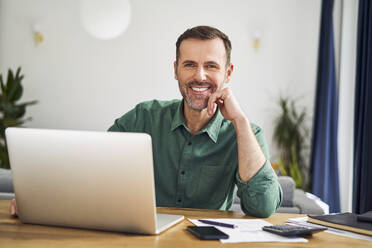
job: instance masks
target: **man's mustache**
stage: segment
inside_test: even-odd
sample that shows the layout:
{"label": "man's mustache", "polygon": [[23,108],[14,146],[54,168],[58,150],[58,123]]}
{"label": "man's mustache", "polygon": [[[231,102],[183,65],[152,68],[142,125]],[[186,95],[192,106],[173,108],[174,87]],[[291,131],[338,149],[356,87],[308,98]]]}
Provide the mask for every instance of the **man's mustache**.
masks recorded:
{"label": "man's mustache", "polygon": [[197,86],[207,86],[211,88],[214,88],[214,85],[212,83],[208,82],[201,82],[197,81],[193,81],[188,83],[187,84],[188,87]]}

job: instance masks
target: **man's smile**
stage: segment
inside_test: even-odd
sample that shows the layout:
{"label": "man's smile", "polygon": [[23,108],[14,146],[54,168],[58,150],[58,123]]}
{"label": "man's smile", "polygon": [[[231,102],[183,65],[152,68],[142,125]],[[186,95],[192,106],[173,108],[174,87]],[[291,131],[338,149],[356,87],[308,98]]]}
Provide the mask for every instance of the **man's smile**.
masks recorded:
{"label": "man's smile", "polygon": [[212,84],[211,83],[207,83],[193,82],[188,84],[188,88],[192,90],[191,91],[190,93],[196,95],[204,95],[206,96],[211,94],[214,88]]}
{"label": "man's smile", "polygon": [[192,90],[194,94],[205,94],[210,92],[211,87],[191,87]]}

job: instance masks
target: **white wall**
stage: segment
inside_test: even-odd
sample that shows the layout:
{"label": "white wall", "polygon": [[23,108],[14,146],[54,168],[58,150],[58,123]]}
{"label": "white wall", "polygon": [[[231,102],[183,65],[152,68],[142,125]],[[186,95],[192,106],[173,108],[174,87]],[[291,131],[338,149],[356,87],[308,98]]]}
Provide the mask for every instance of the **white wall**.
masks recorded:
{"label": "white wall", "polygon": [[[33,121],[28,123],[28,127],[105,130],[112,124],[114,120],[143,100],[180,98],[177,83],[173,77],[172,63],[175,58],[175,40],[187,28],[197,25],[212,25],[227,33],[232,41],[232,61],[235,67],[231,83],[231,87],[250,119],[264,128],[268,142],[271,144],[273,118],[278,112],[277,99],[280,93],[299,97],[300,103],[307,108],[312,117],[316,74],[318,35],[320,12],[320,1],[306,0],[230,0],[180,1],[168,0],[158,1],[132,0],[132,21],[125,34],[114,40],[104,41],[94,39],[83,30],[79,18],[78,1],[72,0],[0,0],[0,71],[4,73],[8,67],[15,68],[21,64],[25,77],[23,83],[25,88],[23,100],[39,99],[39,104],[28,108],[28,115],[33,117]],[[33,42],[31,28],[32,23],[38,23],[46,41],[36,47]],[[261,47],[259,51],[254,50],[252,45],[253,35],[258,30],[261,34]]]}

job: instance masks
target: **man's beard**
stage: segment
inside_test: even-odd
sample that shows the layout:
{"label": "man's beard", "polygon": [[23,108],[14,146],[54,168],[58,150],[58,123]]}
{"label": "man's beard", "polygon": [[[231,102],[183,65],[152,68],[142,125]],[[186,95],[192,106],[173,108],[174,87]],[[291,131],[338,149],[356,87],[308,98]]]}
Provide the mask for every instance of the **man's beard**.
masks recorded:
{"label": "man's beard", "polygon": [[203,82],[193,81],[184,85],[183,89],[179,81],[179,88],[184,100],[189,107],[194,110],[199,111],[203,110],[203,109],[207,108],[210,95],[209,96],[193,94],[188,94],[189,91],[192,91],[191,87],[194,86],[207,86],[211,89],[212,93],[215,92],[215,87],[212,83],[208,82]]}

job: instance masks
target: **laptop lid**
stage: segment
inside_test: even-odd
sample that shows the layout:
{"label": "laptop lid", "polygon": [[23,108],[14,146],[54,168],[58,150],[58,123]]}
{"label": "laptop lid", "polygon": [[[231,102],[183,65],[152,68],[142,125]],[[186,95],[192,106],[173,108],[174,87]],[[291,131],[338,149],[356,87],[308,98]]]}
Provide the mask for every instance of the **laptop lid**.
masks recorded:
{"label": "laptop lid", "polygon": [[152,234],[158,233],[156,229],[156,206],[154,186],[152,147],[151,137],[147,134],[137,133],[124,133],[60,130],[54,130],[23,128],[7,128],[6,133],[11,168],[13,175],[13,180],[20,220],[25,223],[41,224],[135,233]]}

